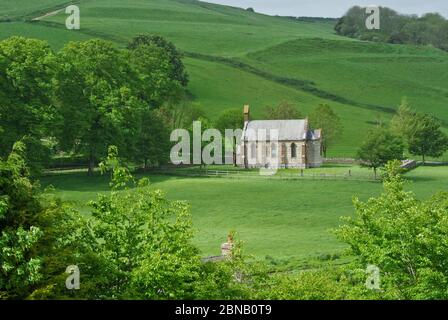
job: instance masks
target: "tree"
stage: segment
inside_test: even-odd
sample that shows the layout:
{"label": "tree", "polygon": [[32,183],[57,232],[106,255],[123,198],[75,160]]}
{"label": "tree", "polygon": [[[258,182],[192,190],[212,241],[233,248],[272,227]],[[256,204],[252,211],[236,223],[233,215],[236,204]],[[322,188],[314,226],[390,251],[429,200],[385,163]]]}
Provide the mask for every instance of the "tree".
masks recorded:
{"label": "tree", "polygon": [[182,99],[177,102],[169,101],[162,106],[159,110],[160,114],[164,120],[170,130],[181,128],[187,128],[191,126],[193,121],[195,121],[201,118],[206,118],[206,114],[204,110],[198,105],[193,104],[186,99]]}
{"label": "tree", "polygon": [[442,15],[435,13],[424,14],[421,18],[415,15],[402,15],[386,7],[380,7],[380,12],[381,26],[380,30],[368,30],[365,25],[367,15],[364,8],[356,6],[350,9],[336,24],[335,29],[338,34],[360,39],[364,40],[377,41],[392,43],[405,44],[426,45],[430,44],[443,50],[447,50],[448,44],[448,39],[446,31],[448,27],[448,22]]}
{"label": "tree", "polygon": [[421,155],[424,163],[427,156],[440,157],[448,148],[448,137],[441,129],[440,121],[429,115],[418,113],[411,109],[404,99],[396,114],[391,121],[391,128],[393,132],[402,136],[405,138],[409,152],[414,155]]}
{"label": "tree", "polygon": [[298,119],[302,118],[302,116],[300,112],[291,104],[288,102],[284,101],[275,107],[269,106],[265,108],[265,119],[274,120],[281,120]]}
{"label": "tree", "polygon": [[448,247],[443,243],[448,236],[447,213],[448,196],[445,192],[437,195],[425,201],[418,200],[413,193],[404,190],[404,181],[398,173],[399,162],[395,161],[386,166],[386,178],[384,182],[384,191],[380,196],[363,202],[358,199],[354,199],[355,216],[344,218],[345,224],[336,231],[339,238],[350,246],[350,252],[357,257],[351,268],[365,270],[367,265],[376,265],[380,270],[380,297],[388,299],[448,299]]}
{"label": "tree", "polygon": [[396,113],[392,119],[390,124],[391,130],[394,134],[403,136],[407,143],[410,136],[411,136],[417,121],[418,121],[417,117],[417,113],[410,107],[406,99],[403,99]]}
{"label": "tree", "polygon": [[55,97],[59,114],[56,133],[62,150],[81,152],[85,153],[89,159],[89,174],[93,174],[95,162],[107,153],[107,145],[114,143],[125,149],[128,145],[126,141],[129,136],[135,136],[136,124],[131,124],[129,120],[136,119],[135,115],[140,105],[135,96],[139,82],[138,76],[127,60],[125,54],[108,42],[100,40],[91,40],[84,42],[70,42],[56,55],[59,66],[55,79]]}
{"label": "tree", "polygon": [[[219,130],[224,138],[225,140],[226,129],[233,130],[239,129],[243,130],[244,117],[240,109],[227,109],[222,112],[216,121],[215,128]],[[233,141],[231,143],[233,147],[232,153],[233,155],[233,164],[236,165],[236,146],[237,144],[236,137],[232,137]]]}
{"label": "tree", "polygon": [[181,52],[175,47],[173,43],[160,36],[156,35],[138,35],[131,40],[128,45],[127,48],[132,51],[142,47],[148,48],[149,47],[157,47],[163,50],[167,54],[170,65],[170,71],[169,75],[172,81],[177,81],[181,86],[185,87],[187,86],[189,79],[182,60],[183,56]]}
{"label": "tree", "polygon": [[424,163],[427,156],[440,157],[444,152],[448,150],[448,137],[441,129],[440,122],[432,116],[424,114],[419,114],[415,122],[415,124],[409,138],[409,150],[412,155],[421,155]]}
{"label": "tree", "polygon": [[178,101],[181,99],[182,95],[181,91],[183,83],[178,80],[178,76],[173,74],[175,69],[180,67],[174,64],[171,53],[166,47],[157,45],[150,41],[147,43],[140,43],[127,52],[129,60],[139,76],[139,90],[138,95],[141,100],[147,102],[149,107],[154,108],[160,107],[164,103],[169,100]]}
{"label": "tree", "polygon": [[37,217],[44,211],[37,195],[37,189],[28,178],[28,170],[23,155],[25,151],[25,145],[18,141],[14,146],[12,151],[5,161],[0,160],[0,299],[9,298],[17,299],[26,297],[32,286],[40,280],[41,259],[35,253],[35,247],[42,235],[41,229],[36,226]]}
{"label": "tree", "polygon": [[159,110],[144,110],[140,117],[139,132],[135,139],[135,151],[132,153],[135,154],[134,158],[144,164],[144,169],[148,168],[150,164],[156,165],[164,163],[168,160],[170,149],[170,133],[161,115]]}
{"label": "tree", "polygon": [[361,161],[361,165],[366,167],[373,168],[375,177],[377,177],[377,169],[383,166],[388,162],[392,160],[401,160],[403,157],[404,145],[402,139],[392,134],[384,128],[379,127],[370,131],[365,141],[361,146],[356,157]]}
{"label": "tree", "polygon": [[2,130],[0,137],[0,156],[6,156],[16,141],[20,140],[26,136],[27,140],[21,140],[27,146],[26,150],[34,150],[34,155],[38,154],[43,157],[29,157],[30,163],[36,170],[39,162],[43,162],[48,155],[48,149],[42,145],[41,139],[49,133],[51,120],[54,115],[54,111],[51,107],[51,88],[54,71],[54,55],[47,42],[38,40],[28,39],[21,37],[13,37],[0,42],[0,126]]}
{"label": "tree", "polygon": [[309,119],[312,127],[318,129],[322,129],[322,150],[324,157],[327,157],[327,151],[329,147],[334,143],[337,138],[341,133],[342,127],[340,120],[336,113],[331,109],[331,107],[325,104],[321,104],[310,114]]}

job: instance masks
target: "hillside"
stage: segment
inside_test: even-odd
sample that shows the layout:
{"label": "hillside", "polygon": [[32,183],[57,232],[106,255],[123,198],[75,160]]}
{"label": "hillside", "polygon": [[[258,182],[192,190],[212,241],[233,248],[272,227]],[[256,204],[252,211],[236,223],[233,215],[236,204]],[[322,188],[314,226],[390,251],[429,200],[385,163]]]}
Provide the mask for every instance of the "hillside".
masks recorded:
{"label": "hillside", "polygon": [[379,119],[387,121],[402,98],[406,96],[415,109],[431,113],[448,124],[448,54],[437,49],[363,42],[337,36],[330,22],[306,22],[252,13],[241,9],[190,0],[130,0],[125,2],[116,0],[87,0],[75,1],[81,7],[81,31],[69,31],[65,29],[65,12],[49,16],[40,21],[29,22],[25,20],[59,8],[68,1],[47,0],[43,1],[20,0],[16,1],[3,1],[0,5],[0,17],[6,17],[14,22],[0,23],[0,39],[15,35],[46,39],[56,49],[71,40],[83,40],[94,37],[110,40],[122,46],[133,36],[140,33],[151,33],[164,35],[186,53],[185,63],[191,76],[190,90],[197,104],[203,107],[211,118],[216,117],[222,109],[239,107],[246,103],[251,104],[254,117],[260,117],[263,107],[285,100],[292,102],[305,114],[320,103],[327,103],[334,108],[343,121],[344,132],[337,145],[329,151],[329,156],[352,156],[369,128]]}

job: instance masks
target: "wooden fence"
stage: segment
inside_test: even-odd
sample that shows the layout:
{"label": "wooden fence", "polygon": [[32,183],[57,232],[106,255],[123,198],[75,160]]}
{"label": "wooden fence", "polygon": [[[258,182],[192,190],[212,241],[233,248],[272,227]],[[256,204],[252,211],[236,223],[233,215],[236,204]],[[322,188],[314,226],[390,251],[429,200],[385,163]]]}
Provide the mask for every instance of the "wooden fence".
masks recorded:
{"label": "wooden fence", "polygon": [[248,171],[244,170],[210,170],[206,169],[200,170],[178,170],[174,169],[170,170],[164,169],[163,170],[154,170],[155,175],[156,174],[177,176],[194,177],[213,177],[220,178],[243,179],[249,178],[258,179],[267,179],[290,180],[299,180],[303,179],[314,180],[343,180],[366,181],[379,181],[380,178],[375,179],[373,175],[354,174],[350,172],[343,174],[315,173],[307,173],[300,171],[297,173],[279,173],[271,175],[263,174],[257,170]]}

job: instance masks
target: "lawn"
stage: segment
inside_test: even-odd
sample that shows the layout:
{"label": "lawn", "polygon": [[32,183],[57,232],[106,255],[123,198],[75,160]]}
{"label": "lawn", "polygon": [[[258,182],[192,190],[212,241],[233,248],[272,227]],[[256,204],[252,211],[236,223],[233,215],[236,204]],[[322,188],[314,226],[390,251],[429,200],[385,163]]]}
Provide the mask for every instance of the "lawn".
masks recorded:
{"label": "lawn", "polygon": [[[261,258],[268,256],[278,259],[309,259],[328,254],[340,253],[345,246],[338,242],[329,230],[340,225],[340,217],[353,214],[352,198],[356,195],[363,200],[381,193],[382,187],[379,182],[332,180],[290,180],[205,178],[192,178],[157,175],[149,175],[153,188],[163,189],[171,200],[187,200],[191,206],[194,226],[197,232],[195,241],[204,256],[218,254],[220,245],[225,239],[228,232],[233,229],[238,232],[240,239],[244,241],[247,252]],[[96,198],[97,194],[108,191],[108,178],[100,175],[89,177],[83,172],[48,175],[42,178],[42,186],[53,185],[62,199],[69,201],[84,214],[89,214],[87,202]],[[419,198],[424,199],[439,191],[448,191],[448,167],[421,167],[405,175],[411,182],[407,185],[407,189],[414,191]]]}

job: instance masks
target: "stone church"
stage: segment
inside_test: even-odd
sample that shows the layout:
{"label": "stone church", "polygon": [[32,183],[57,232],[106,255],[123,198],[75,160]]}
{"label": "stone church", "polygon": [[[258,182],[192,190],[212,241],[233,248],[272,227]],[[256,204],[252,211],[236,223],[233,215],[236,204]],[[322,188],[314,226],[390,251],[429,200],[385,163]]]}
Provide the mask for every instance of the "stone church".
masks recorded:
{"label": "stone church", "polygon": [[250,120],[250,113],[249,106],[245,105],[243,110],[244,114],[244,125],[241,139],[236,149],[236,157],[238,166],[249,168],[305,168],[320,167],[322,163],[321,146],[322,130],[309,128],[308,119],[286,120]]}

